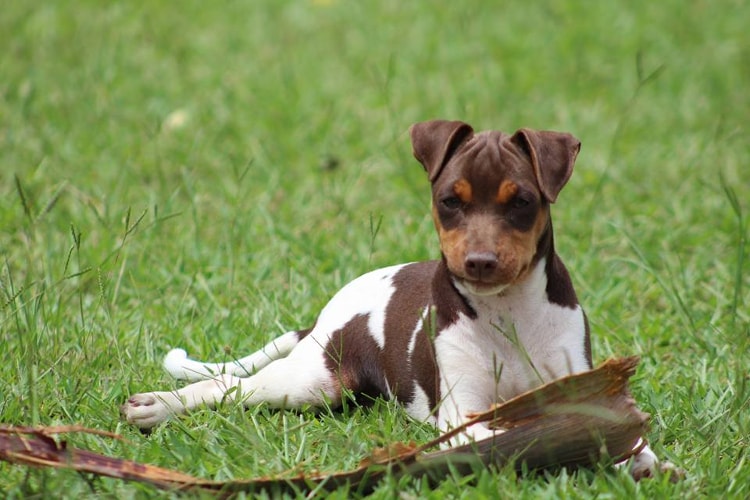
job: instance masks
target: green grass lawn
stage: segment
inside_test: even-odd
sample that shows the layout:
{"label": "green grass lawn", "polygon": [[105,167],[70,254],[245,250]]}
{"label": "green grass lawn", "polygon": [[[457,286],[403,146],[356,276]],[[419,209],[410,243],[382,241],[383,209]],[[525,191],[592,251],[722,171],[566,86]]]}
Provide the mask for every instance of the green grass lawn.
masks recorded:
{"label": "green grass lawn", "polygon": [[[518,478],[510,470],[484,471],[471,478],[448,477],[436,487],[410,479],[384,481],[374,494],[376,498],[513,497],[620,498],[750,498],[750,313],[750,254],[747,243],[750,207],[750,39],[747,35],[750,10],[744,1],[627,0],[602,2],[410,2],[376,1],[129,2],[9,0],[0,14],[0,371],[0,423],[18,425],[81,425],[123,434],[126,443],[95,436],[69,436],[70,444],[219,481],[296,471],[352,468],[371,448],[393,441],[427,441],[435,431],[411,420],[393,403],[323,412],[280,412],[227,405],[217,411],[201,411],[159,427],[148,437],[120,421],[117,407],[133,392],[179,386],[161,370],[161,359],[171,347],[180,346],[199,359],[228,359],[248,353],[285,330],[310,325],[329,297],[347,281],[378,266],[439,256],[429,213],[429,188],[422,168],[412,157],[407,131],[412,122],[441,117],[466,120],[479,129],[529,127],[570,131],[584,143],[573,178],[554,207],[556,247],[569,268],[592,325],[594,359],[637,354],[643,358],[632,388],[640,407],[652,415],[650,442],[659,455],[686,469],[688,478],[674,486],[662,478],[635,484],[626,473],[605,470]],[[0,494],[15,498],[172,496],[141,485],[59,471],[31,469],[0,462]]]}

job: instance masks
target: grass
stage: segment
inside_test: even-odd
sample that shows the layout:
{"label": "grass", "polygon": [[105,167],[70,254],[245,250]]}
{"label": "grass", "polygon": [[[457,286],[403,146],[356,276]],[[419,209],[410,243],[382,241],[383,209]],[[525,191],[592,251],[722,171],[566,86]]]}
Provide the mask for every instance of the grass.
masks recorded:
{"label": "grass", "polygon": [[[242,478],[301,470],[351,468],[371,447],[397,440],[425,442],[434,431],[409,420],[397,406],[382,402],[367,410],[350,404],[340,412],[283,412],[227,406],[216,412],[201,410],[143,436],[119,420],[117,408],[130,392],[178,386],[160,370],[161,357],[175,345],[202,359],[226,359],[244,354],[287,329],[309,325],[329,297],[348,280],[377,266],[437,257],[436,240],[428,213],[428,185],[411,153],[406,130],[412,122],[438,117],[465,119],[478,129],[531,127],[571,131],[584,142],[575,173],[554,209],[558,250],[568,265],[592,324],[595,360],[638,353],[643,359],[632,389],[641,407],[652,414],[651,441],[658,454],[688,470],[687,480],[674,485],[659,479],[636,484],[621,472],[601,471],[518,478],[508,470],[480,471],[472,478],[448,477],[434,489],[418,480],[386,480],[373,495],[378,498],[407,497],[750,497],[750,378],[748,237],[750,84],[748,9],[741,1],[506,2],[502,7],[472,0],[438,7],[428,2],[259,1],[219,4],[191,1],[179,3],[12,0],[4,5],[0,23],[0,307],[0,344],[5,361],[0,368],[0,422],[18,425],[79,424],[124,434],[128,444],[94,436],[70,436],[72,444],[213,479]],[[29,469],[0,462],[0,490],[7,498],[172,496],[143,486],[65,472]]]}

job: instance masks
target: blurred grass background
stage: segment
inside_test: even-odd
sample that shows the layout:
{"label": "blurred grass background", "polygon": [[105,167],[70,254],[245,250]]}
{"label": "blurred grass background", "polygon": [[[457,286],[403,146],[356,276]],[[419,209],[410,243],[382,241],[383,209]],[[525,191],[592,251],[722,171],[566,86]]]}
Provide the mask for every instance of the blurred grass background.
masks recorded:
{"label": "blurred grass background", "polygon": [[[281,332],[310,324],[330,296],[347,281],[375,267],[439,255],[429,215],[429,189],[422,169],[412,157],[407,132],[410,123],[433,118],[463,119],[480,129],[514,130],[522,126],[569,131],[584,143],[573,178],[554,208],[556,241],[592,323],[595,361],[614,355],[640,354],[643,359],[633,390],[640,405],[652,414],[651,440],[658,453],[688,470],[688,480],[674,486],[658,480],[636,485],[623,473],[585,473],[518,480],[508,470],[478,472],[472,483],[451,476],[434,490],[418,481],[385,482],[375,496],[576,496],[750,496],[748,383],[749,347],[747,219],[750,99],[750,9],[741,1],[482,2],[306,1],[155,2],[9,1],[0,15],[0,347],[7,360],[0,369],[0,422],[19,425],[81,424],[126,434],[131,446],[94,437],[71,437],[75,445],[218,479],[281,473],[293,468],[333,470],[353,465],[373,446],[396,440],[425,440],[433,431],[411,421],[393,404],[314,415],[233,408],[199,412],[143,436],[119,421],[117,407],[131,392],[178,386],[161,371],[160,360],[170,347],[181,346],[200,359],[227,359],[245,354]],[[24,469],[0,462],[0,491],[11,497],[156,495],[149,488],[66,473]]]}

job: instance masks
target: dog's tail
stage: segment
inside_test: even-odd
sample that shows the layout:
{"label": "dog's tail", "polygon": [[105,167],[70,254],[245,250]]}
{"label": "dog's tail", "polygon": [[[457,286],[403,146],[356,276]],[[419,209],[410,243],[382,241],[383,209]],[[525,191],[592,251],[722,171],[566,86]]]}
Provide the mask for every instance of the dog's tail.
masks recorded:
{"label": "dog's tail", "polygon": [[177,348],[169,351],[164,360],[163,364],[166,371],[176,378],[191,381],[210,379],[220,374],[229,374],[241,377],[246,377],[261,369],[273,361],[287,356],[302,338],[301,332],[291,331],[282,335],[266,345],[260,350],[246,357],[225,363],[206,363],[189,359],[185,350]]}

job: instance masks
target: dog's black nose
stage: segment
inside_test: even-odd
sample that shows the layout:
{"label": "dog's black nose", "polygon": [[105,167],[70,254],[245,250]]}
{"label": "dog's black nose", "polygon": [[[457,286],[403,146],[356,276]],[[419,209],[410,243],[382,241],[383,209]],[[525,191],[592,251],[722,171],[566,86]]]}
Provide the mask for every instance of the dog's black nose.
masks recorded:
{"label": "dog's black nose", "polygon": [[487,277],[495,271],[498,265],[498,259],[497,255],[491,252],[470,252],[465,259],[465,270],[468,276],[473,279],[482,279]]}

